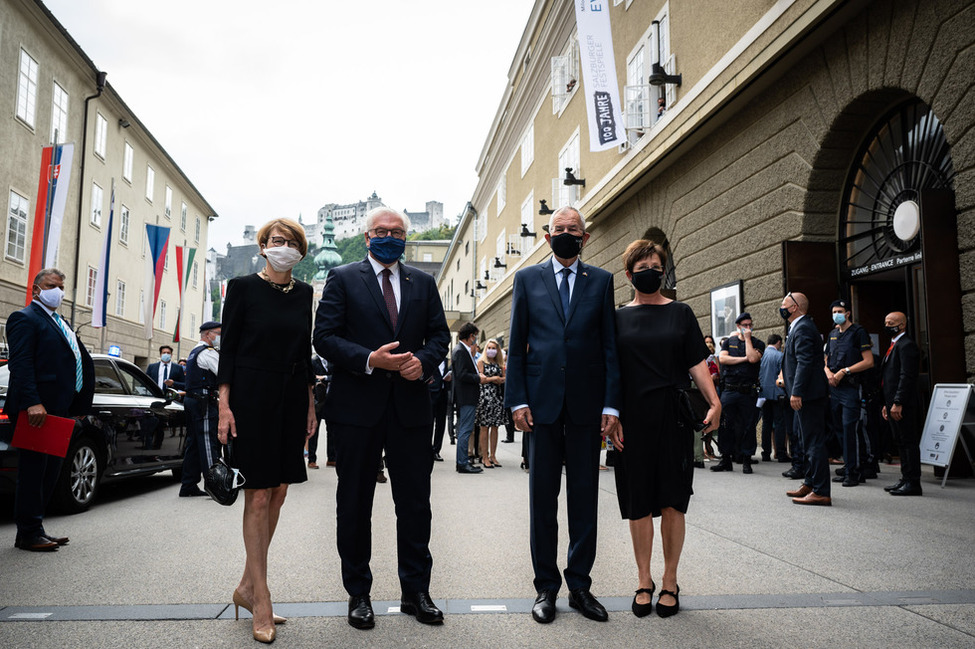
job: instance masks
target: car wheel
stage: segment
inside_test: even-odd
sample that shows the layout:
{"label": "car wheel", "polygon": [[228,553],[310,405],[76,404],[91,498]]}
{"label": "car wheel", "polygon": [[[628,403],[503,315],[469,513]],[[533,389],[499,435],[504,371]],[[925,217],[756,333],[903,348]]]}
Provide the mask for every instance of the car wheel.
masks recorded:
{"label": "car wheel", "polygon": [[87,510],[97,494],[100,475],[99,457],[95,448],[87,438],[82,438],[72,446],[67,455],[53,496],[54,505],[60,510],[66,513],[78,513]]}

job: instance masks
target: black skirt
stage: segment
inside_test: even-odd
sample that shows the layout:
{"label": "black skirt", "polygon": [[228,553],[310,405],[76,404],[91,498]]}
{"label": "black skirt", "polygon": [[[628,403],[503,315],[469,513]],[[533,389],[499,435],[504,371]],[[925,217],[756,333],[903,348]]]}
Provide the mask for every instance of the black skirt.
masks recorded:
{"label": "black skirt", "polygon": [[671,507],[685,514],[692,494],[694,433],[678,424],[677,391],[671,388],[649,391],[637,411],[628,412],[622,422],[624,450],[618,454],[614,470],[621,514],[624,519],[636,520],[651,515],[657,518],[663,508]]}

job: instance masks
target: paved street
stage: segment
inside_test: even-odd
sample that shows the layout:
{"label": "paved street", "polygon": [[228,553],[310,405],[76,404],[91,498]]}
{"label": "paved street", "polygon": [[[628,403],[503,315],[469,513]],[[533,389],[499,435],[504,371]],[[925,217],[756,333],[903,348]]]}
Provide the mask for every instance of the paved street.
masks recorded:
{"label": "paved street", "polygon": [[[398,605],[393,519],[389,485],[378,485],[374,517],[373,598],[378,616],[375,630],[358,632],[347,625],[334,536],[334,472],[326,468],[309,472],[309,481],[292,489],[271,549],[269,581],[278,613],[291,618],[279,631],[276,646],[489,647],[784,647],[971,647],[975,642],[975,567],[970,546],[975,535],[975,480],[950,480],[945,490],[925,466],[923,498],[892,498],[880,488],[896,479],[897,468],[883,465],[881,478],[852,489],[835,488],[833,508],[795,507],[783,493],[798,483],[780,477],[783,464],[759,463],[751,476],[697,470],[680,575],[682,612],[674,618],[635,618],[628,609],[636,581],[628,530],[618,514],[612,470],[601,474],[599,549],[592,588],[611,612],[609,623],[590,622],[567,606],[563,589],[557,620],[547,627],[534,623],[528,614],[534,594],[528,548],[527,475],[518,468],[520,444],[500,444],[499,457],[505,467],[470,476],[457,474],[450,459],[434,466],[433,596],[448,614],[443,628],[426,627],[387,608]],[[13,549],[12,498],[0,499],[0,647],[254,647],[249,622],[235,620],[230,599],[244,561],[239,529],[242,503],[226,509],[206,499],[180,499],[169,473],[105,488],[100,500],[87,514],[47,519],[48,532],[70,536],[71,544],[48,556]],[[657,539],[653,568],[658,580],[663,567]]]}

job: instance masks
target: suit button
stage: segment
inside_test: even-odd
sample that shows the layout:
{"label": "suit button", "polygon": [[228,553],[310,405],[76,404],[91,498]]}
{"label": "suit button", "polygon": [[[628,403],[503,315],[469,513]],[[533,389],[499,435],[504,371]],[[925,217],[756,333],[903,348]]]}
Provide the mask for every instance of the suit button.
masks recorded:
{"label": "suit button", "polygon": [[565,371],[565,367],[563,366],[561,366],[560,369],[560,371]]}

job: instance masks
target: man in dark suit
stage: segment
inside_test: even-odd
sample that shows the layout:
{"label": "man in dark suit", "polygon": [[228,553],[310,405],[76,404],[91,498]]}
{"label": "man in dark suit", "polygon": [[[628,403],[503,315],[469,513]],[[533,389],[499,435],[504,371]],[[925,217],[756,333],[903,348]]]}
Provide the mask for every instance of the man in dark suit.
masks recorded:
{"label": "man in dark suit", "polygon": [[920,350],[916,343],[906,335],[906,315],[900,312],[892,312],[885,317],[885,329],[892,339],[882,364],[882,388],[884,404],[881,414],[888,423],[894,442],[898,445],[901,464],[901,480],[884,488],[892,495],[901,496],[922,496],[920,456],[921,431],[917,393],[920,359]]}
{"label": "man in dark suit", "polygon": [[452,365],[454,369],[454,399],[458,409],[458,415],[456,441],[456,469],[458,473],[469,474],[482,473],[482,468],[472,465],[468,460],[470,438],[474,430],[476,410],[480,391],[480,376],[474,360],[473,349],[479,330],[473,323],[468,322],[461,327],[458,333],[459,342],[454,348],[452,356]]}
{"label": "man in dark suit", "polygon": [[185,374],[182,366],[172,360],[172,347],[168,345],[162,345],[159,349],[160,357],[160,361],[150,364],[147,369],[148,376],[155,381],[160,388],[164,390],[170,387],[178,391],[183,391],[185,388]]}
{"label": "man in dark suit", "polygon": [[540,623],[552,622],[556,613],[555,603],[562,581],[557,564],[558,529],[557,512],[564,460],[567,484],[569,544],[565,582],[569,589],[569,604],[591,619],[605,621],[609,616],[592,594],[590,572],[595,560],[598,478],[601,437],[614,431],[619,424],[620,379],[615,337],[614,288],[610,272],[582,263],[578,256],[589,237],[581,213],[565,206],[551,216],[547,238],[554,256],[535,266],[518,271],[514,279],[504,405],[512,409],[515,427],[529,432],[530,520],[531,552],[537,596],[531,615]]}
{"label": "man in dark suit", "polygon": [[781,316],[790,323],[786,341],[782,367],[782,375],[790,406],[797,414],[798,431],[807,460],[807,468],[804,481],[800,488],[786,493],[796,504],[826,506],[831,506],[831,486],[827,453],[825,420],[828,383],[825,372],[822,338],[811,316],[807,315],[809,304],[807,297],[803,293],[790,293],[783,298],[779,311]]}
{"label": "man in dark suit", "polygon": [[337,495],[337,545],[341,560],[343,584],[350,596],[348,623],[358,629],[372,628],[375,621],[370,599],[371,516],[377,471],[384,449],[396,511],[399,576],[402,591],[401,610],[428,624],[442,623],[443,615],[428,595],[432,560],[429,550],[431,524],[430,481],[433,464],[430,439],[432,409],[426,382],[447,353],[450,337],[436,283],[431,275],[400,263],[409,226],[408,217],[383,206],[367,213],[365,239],[369,254],[365,260],[335,268],[328,275],[316,316],[314,342],[317,352],[328,361],[333,374],[324,409],[326,425],[334,433],[336,445]]}
{"label": "man in dark suit", "polygon": [[[78,336],[57,312],[64,295],[64,273],[54,268],[46,268],[38,272],[33,281],[33,300],[27,307],[10,315],[7,321],[6,330],[9,347],[9,388],[4,408],[14,428],[19,417],[26,417],[30,426],[41,427],[48,414],[63,417],[85,414],[90,410],[94,389],[94,369],[91,357]],[[52,551],[68,543],[68,538],[49,535],[43,528],[43,515],[59,476],[62,458],[21,448],[18,453],[18,474],[15,501],[15,517],[17,528],[15,547],[31,551]]]}
{"label": "man in dark suit", "polygon": [[452,376],[446,357],[437,367],[435,372],[428,381],[434,418],[432,437],[432,448],[435,461],[443,462],[441,454],[444,434],[446,429],[448,400]]}

